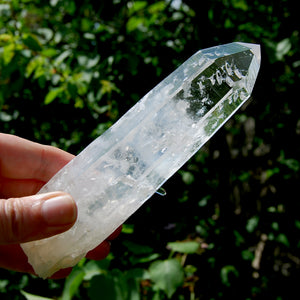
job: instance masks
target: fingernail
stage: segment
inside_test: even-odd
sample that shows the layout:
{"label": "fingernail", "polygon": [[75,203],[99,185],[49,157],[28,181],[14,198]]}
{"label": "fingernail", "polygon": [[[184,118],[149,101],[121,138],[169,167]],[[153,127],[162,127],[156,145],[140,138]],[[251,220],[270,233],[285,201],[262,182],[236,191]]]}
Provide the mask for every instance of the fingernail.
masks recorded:
{"label": "fingernail", "polygon": [[61,194],[56,196],[45,201],[42,205],[42,210],[41,208],[42,215],[46,223],[50,226],[60,226],[67,225],[74,222],[77,216],[77,210],[76,205],[73,199],[69,194]]}

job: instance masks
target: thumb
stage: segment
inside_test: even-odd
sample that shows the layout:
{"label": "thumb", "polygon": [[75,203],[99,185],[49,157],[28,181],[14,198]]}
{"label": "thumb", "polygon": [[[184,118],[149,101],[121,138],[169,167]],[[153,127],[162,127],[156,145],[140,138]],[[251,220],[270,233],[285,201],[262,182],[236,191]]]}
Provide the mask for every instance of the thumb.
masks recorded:
{"label": "thumb", "polygon": [[77,208],[74,200],[70,195],[62,192],[54,192],[43,194],[19,198],[13,198],[5,200],[0,200],[0,244],[17,244],[45,238],[65,231],[72,227],[77,217]]}

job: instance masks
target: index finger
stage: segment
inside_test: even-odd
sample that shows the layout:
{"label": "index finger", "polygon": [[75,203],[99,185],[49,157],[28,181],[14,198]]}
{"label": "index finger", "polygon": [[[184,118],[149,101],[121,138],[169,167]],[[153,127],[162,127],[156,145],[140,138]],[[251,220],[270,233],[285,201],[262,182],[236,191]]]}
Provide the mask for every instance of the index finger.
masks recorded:
{"label": "index finger", "polygon": [[32,179],[46,182],[75,156],[57,148],[43,145],[12,135],[0,133],[0,176],[5,178],[14,179]]}

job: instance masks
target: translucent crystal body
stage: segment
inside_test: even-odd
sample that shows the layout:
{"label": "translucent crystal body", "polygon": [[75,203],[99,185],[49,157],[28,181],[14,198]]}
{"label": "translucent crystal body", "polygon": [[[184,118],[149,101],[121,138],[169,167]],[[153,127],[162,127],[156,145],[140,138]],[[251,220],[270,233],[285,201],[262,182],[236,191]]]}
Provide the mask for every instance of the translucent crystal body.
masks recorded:
{"label": "translucent crystal body", "polygon": [[59,190],[71,193],[78,205],[78,220],[69,231],[50,238],[23,244],[22,247],[37,274],[45,279],[59,269],[75,265],[90,250],[99,244],[130,216],[134,212],[205,143],[250,96],[257,76],[260,64],[260,45],[240,43],[232,43],[198,51],[182,65],[146,95],[115,124],[86,148],[74,159],[51,179],[39,193]]}

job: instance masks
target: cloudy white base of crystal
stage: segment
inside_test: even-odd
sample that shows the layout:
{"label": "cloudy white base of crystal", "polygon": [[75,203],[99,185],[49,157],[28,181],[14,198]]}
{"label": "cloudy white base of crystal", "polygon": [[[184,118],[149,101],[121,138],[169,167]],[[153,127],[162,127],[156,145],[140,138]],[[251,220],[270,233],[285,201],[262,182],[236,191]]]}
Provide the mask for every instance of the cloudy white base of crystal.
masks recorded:
{"label": "cloudy white base of crystal", "polygon": [[198,51],[175,71],[145,96],[116,123],[108,130],[87,147],[44,186],[40,193],[60,190],[70,193],[74,198],[78,207],[78,218],[74,226],[68,231],[50,238],[22,244],[22,247],[35,271],[39,276],[45,278],[62,268],[73,266],[90,250],[97,246],[131,215],[207,141],[250,96],[260,67],[260,45],[241,43],[232,43]]}

